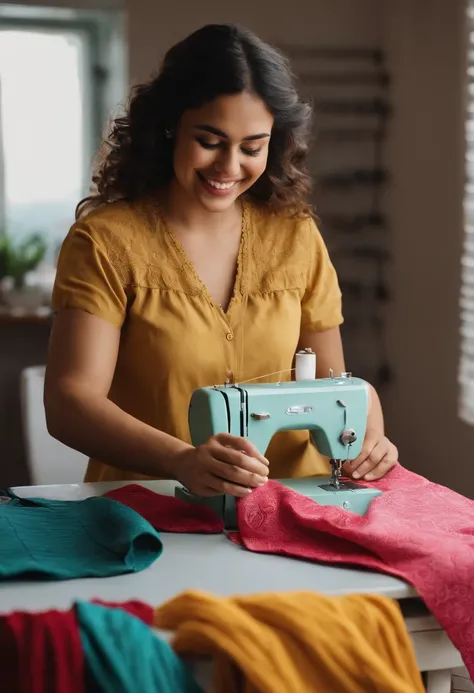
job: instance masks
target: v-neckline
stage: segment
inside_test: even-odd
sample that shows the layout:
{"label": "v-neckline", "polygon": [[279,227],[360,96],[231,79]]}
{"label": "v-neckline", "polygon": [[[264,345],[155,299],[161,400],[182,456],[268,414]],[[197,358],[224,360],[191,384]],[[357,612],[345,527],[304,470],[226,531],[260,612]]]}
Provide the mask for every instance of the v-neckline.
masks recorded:
{"label": "v-neckline", "polygon": [[248,264],[247,259],[248,254],[249,218],[249,207],[247,201],[241,199],[241,209],[242,213],[240,241],[237,257],[237,263],[233,287],[228,305],[225,309],[214,300],[206,284],[201,278],[194,265],[172,227],[167,221],[163,213],[161,216],[166,232],[172,243],[176,252],[180,258],[187,273],[199,291],[205,296],[209,303],[223,315],[227,320],[231,310],[239,295],[244,295],[246,284],[246,277]]}

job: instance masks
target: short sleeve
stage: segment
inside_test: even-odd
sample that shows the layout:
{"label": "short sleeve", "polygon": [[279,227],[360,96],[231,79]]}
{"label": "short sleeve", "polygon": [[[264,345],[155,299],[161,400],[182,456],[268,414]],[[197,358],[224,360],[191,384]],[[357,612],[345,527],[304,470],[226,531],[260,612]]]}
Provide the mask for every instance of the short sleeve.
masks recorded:
{"label": "short sleeve", "polygon": [[312,218],[308,223],[308,248],[310,252],[310,261],[308,269],[306,289],[302,299],[302,306],[301,329],[318,332],[327,330],[338,326],[343,322],[342,307],[342,297],[335,269],[330,259],[328,251],[323,239]]}
{"label": "short sleeve", "polygon": [[117,271],[111,262],[108,254],[91,231],[86,223],[73,225],[63,243],[59,255],[56,275],[52,298],[52,307],[55,312],[66,309],[79,309],[104,319],[120,328],[125,320],[127,305],[127,297],[125,289]]}

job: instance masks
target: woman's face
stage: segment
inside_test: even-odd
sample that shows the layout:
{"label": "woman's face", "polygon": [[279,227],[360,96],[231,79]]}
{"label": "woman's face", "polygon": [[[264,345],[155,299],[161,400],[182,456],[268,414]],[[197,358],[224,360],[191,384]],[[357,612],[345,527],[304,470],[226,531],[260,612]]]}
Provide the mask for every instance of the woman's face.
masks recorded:
{"label": "woman's face", "polygon": [[220,97],[198,109],[190,109],[183,114],[176,133],[174,156],[174,169],[176,181],[188,198],[198,202],[209,211],[224,211],[232,205],[239,196],[252,186],[265,170],[266,166],[273,119],[262,100],[252,94],[243,93]]}

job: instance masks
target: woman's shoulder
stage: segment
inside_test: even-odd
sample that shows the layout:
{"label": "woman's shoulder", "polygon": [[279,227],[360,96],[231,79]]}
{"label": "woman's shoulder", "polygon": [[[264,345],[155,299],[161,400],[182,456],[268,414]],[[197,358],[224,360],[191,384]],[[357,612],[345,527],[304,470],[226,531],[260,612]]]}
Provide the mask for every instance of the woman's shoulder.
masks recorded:
{"label": "woman's shoulder", "polygon": [[302,214],[295,214],[286,210],[273,212],[262,205],[251,204],[251,210],[252,228],[255,241],[263,248],[267,248],[273,256],[283,256],[290,260],[296,260],[295,256],[300,256],[303,261],[314,247],[315,241],[319,242],[321,237],[315,221],[312,215],[308,213]]}
{"label": "woman's shoulder", "polygon": [[104,204],[92,209],[76,221],[71,228],[72,233],[78,232],[87,233],[100,246],[104,247],[117,246],[124,250],[128,247],[146,244],[149,238],[156,236],[156,232],[161,223],[158,215],[153,210],[148,201],[143,200],[135,201],[118,200],[110,203]]}
{"label": "woman's shoulder", "polygon": [[138,284],[154,286],[158,284],[157,269],[150,260],[155,257],[164,257],[165,243],[161,218],[154,206],[146,200],[132,202],[121,200],[99,206],[80,217],[71,227],[63,243],[63,256],[69,258],[72,263],[82,254],[86,253],[90,257],[102,257],[114,270],[124,284]]}

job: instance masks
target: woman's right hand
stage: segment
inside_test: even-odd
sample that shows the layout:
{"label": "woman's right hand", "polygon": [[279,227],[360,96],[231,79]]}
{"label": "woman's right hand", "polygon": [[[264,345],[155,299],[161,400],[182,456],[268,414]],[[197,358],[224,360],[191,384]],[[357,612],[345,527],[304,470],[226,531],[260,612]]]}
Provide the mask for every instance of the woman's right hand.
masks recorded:
{"label": "woman's right hand", "polygon": [[191,493],[202,496],[210,496],[222,494],[227,494],[237,497],[242,497],[250,493],[253,489],[263,485],[268,479],[269,463],[266,459],[249,440],[224,433],[220,433],[213,436],[201,446],[191,447],[178,454],[176,473],[176,478]]}

